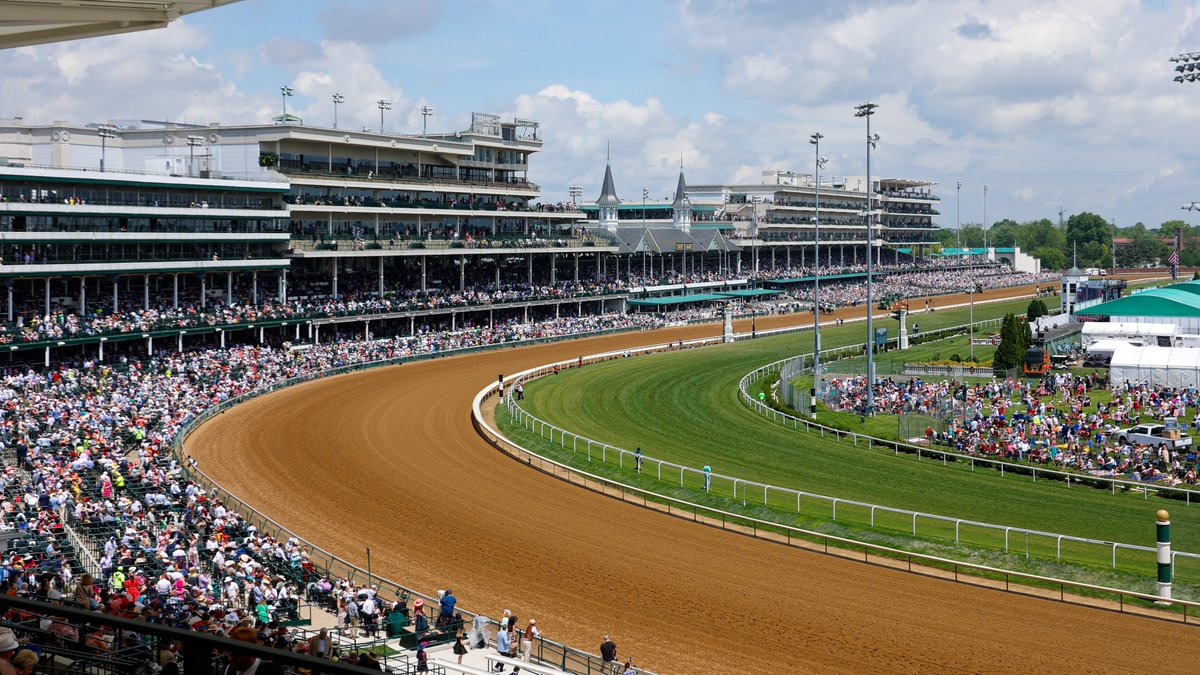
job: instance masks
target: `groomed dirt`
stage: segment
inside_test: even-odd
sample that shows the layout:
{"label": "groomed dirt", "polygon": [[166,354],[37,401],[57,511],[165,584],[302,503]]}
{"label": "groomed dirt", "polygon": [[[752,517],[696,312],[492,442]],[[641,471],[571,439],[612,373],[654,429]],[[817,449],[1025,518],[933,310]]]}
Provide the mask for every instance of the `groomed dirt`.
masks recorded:
{"label": "groomed dirt", "polygon": [[[466,608],[497,616],[508,607],[522,619],[535,618],[546,635],[594,651],[608,632],[625,655],[660,673],[939,672],[1180,672],[1193,670],[1188,648],[1200,634],[1194,628],[952,583],[796,550],[660,515],[576,488],[528,468],[493,449],[475,434],[468,417],[471,398],[499,374],[600,350],[717,334],[716,324],[604,337],[390,367],[298,386],[240,406],[202,426],[186,447],[210,476],[260,510],[320,546],[362,566],[369,545],[375,573],[429,592],[451,586]],[[759,319],[760,329],[802,323],[804,315]],[[960,300],[939,297],[939,307]]]}

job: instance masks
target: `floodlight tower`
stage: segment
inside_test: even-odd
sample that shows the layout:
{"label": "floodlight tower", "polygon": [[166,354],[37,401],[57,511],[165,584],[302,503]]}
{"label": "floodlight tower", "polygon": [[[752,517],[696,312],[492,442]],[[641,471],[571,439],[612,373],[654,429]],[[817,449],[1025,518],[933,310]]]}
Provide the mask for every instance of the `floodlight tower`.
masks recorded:
{"label": "floodlight tower", "polygon": [[856,106],[855,116],[866,120],[866,179],[867,207],[864,213],[867,231],[867,317],[866,321],[867,341],[866,357],[867,361],[867,414],[873,414],[875,376],[873,354],[874,344],[873,321],[873,254],[874,218],[873,187],[871,182],[870,165],[871,150],[876,147],[880,138],[878,134],[872,135],[870,129],[870,119],[878,105],[869,102]]}

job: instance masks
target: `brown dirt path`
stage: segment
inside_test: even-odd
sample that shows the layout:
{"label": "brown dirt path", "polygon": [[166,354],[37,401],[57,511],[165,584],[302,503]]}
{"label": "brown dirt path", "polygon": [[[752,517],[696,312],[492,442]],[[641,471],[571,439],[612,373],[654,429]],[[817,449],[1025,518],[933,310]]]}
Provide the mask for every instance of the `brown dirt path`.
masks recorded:
{"label": "brown dirt path", "polygon": [[[202,426],[186,447],[210,476],[255,507],[319,545],[362,566],[369,544],[376,573],[428,592],[451,585],[466,607],[495,616],[508,607],[523,620],[532,616],[549,636],[594,651],[606,632],[644,667],[667,673],[1144,671],[1179,672],[1192,669],[1182,656],[1198,634],[1192,628],[961,585],[799,551],[667,517],[590,493],[525,467],[489,447],[471,428],[468,406],[475,393],[501,373],[607,349],[717,334],[716,324],[596,338],[390,367],[302,385],[244,404]],[[805,316],[760,318],[762,329],[805,322]]]}

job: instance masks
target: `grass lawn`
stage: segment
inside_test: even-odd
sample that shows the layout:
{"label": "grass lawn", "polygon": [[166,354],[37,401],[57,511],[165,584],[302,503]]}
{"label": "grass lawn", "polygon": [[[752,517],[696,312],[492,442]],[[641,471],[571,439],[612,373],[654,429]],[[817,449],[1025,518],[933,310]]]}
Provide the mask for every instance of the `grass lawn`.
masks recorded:
{"label": "grass lawn", "polygon": [[[1066,484],[980,469],[974,472],[966,463],[944,464],[867,448],[770,423],[741,404],[737,391],[738,379],[762,364],[812,349],[808,332],[591,365],[528,383],[524,406],[530,413],[585,436],[630,449],[640,446],[646,455],[694,467],[710,464],[717,473],[836,497],[978,521],[1153,547],[1155,509],[1171,509],[1176,550],[1200,551],[1200,512],[1179,502],[1153,499]],[[1111,560],[1111,549],[1064,543],[1064,557],[1101,567]],[[863,323],[822,330],[825,347],[856,343],[862,339]],[[963,323],[968,312],[965,308],[919,316],[922,331]],[[975,307],[976,320],[1024,311],[1029,300]],[[1118,554],[1120,568],[1137,573],[1153,571],[1153,555]],[[876,530],[903,534],[912,526],[905,518],[876,513]],[[954,541],[954,525],[921,522],[920,535]],[[802,505],[801,518],[829,519],[829,504],[813,499]],[[995,533],[962,529],[959,537],[965,542],[994,547]],[[844,506],[838,512],[838,524],[868,523],[869,513]],[[1056,541],[1030,541],[1032,555],[1055,555]],[[505,431],[521,441],[538,438],[501,419]],[[1200,564],[1190,571],[1182,562],[1177,570],[1180,581],[1200,579]],[[768,506],[795,516],[795,503],[783,503],[781,495]],[[623,479],[648,479],[616,467]]]}

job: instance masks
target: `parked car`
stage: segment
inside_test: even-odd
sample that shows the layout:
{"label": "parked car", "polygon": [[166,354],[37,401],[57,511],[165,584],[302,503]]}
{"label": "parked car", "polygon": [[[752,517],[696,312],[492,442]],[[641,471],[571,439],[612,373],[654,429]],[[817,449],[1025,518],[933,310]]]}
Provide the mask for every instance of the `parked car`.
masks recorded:
{"label": "parked car", "polygon": [[1127,429],[1121,429],[1115,434],[1121,442],[1127,442],[1155,447],[1166,447],[1173,450],[1192,446],[1193,442],[1192,438],[1176,427],[1170,427],[1160,424],[1140,424]]}

